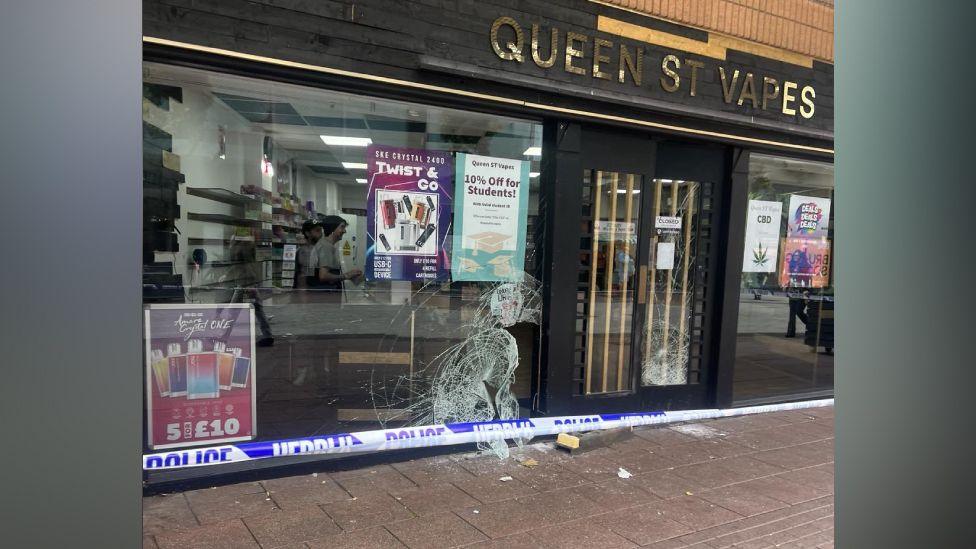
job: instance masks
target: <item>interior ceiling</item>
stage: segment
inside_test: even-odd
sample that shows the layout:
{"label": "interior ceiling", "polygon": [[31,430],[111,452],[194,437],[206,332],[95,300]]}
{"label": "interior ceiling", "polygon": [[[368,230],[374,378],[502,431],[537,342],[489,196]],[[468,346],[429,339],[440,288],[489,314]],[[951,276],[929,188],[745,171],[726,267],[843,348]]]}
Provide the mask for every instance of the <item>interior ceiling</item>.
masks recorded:
{"label": "interior ceiling", "polygon": [[311,101],[299,99],[269,99],[213,91],[213,96],[247,121],[272,135],[275,142],[293,161],[319,175],[341,183],[355,184],[355,179],[364,177],[364,170],[343,168],[342,162],[365,163],[365,147],[325,145],[320,136],[327,135],[370,138],[375,143],[391,146],[484,153],[511,158],[522,158],[525,149],[533,143],[531,124],[473,113],[460,113],[419,106],[412,108],[405,105],[357,98],[352,100],[345,98],[341,101]]}

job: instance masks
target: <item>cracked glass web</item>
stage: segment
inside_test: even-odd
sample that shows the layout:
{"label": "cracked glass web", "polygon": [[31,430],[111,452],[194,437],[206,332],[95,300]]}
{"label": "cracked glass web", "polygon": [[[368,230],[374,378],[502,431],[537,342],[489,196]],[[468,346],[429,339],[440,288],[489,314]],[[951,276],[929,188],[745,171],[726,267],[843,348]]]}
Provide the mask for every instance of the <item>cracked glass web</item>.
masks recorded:
{"label": "cracked glass web", "polygon": [[[519,417],[519,404],[512,390],[519,361],[519,351],[516,339],[507,328],[523,323],[540,324],[542,300],[539,281],[525,273],[521,273],[521,280],[514,282],[481,282],[475,303],[467,308],[466,320],[457,329],[458,340],[426,362],[414,364],[411,373],[382,379],[374,378],[371,389],[373,403],[382,424],[393,422],[413,426],[447,423],[515,419]],[[510,454],[506,441],[491,441],[478,444],[479,449],[489,451],[503,459]],[[425,303],[421,302],[403,306],[398,317],[416,319]],[[393,336],[394,341],[384,342],[384,348],[396,347],[399,337]],[[527,441],[516,439],[516,445],[521,446]]]}

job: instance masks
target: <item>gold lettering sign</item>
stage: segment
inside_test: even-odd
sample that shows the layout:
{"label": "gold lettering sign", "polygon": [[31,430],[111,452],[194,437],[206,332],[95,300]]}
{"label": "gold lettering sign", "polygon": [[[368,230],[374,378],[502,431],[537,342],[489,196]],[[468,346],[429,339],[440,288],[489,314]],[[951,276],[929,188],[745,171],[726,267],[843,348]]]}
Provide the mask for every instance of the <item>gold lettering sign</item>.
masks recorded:
{"label": "gold lettering sign", "polygon": [[[520,63],[524,61],[523,51],[524,43],[524,34],[522,29],[516,21],[510,17],[503,16],[495,20],[491,26],[490,35],[491,44],[494,51],[498,57],[504,60],[514,60]],[[498,34],[499,30],[502,26],[506,26],[510,27],[514,30],[516,38],[516,42],[508,42],[505,48],[502,48],[498,40]]]}
{"label": "gold lettering sign", "polygon": [[713,83],[716,71],[722,92],[722,99],[727,106],[767,110],[778,108],[781,115],[811,119],[816,111],[816,91],[813,86],[746,71],[719,63],[709,66],[703,57],[725,59],[724,54],[718,58],[707,49],[695,48],[703,42],[681,37],[679,43],[665,43],[601,28],[601,32],[607,32],[644,42],[636,45],[573,31],[564,32],[565,40],[561,41],[559,28],[543,26],[534,22],[525,27],[531,29],[530,44],[526,53],[526,34],[519,22],[506,15],[494,20],[490,29],[490,43],[495,54],[502,60],[523,63],[528,53],[536,67],[544,71],[555,66],[560,59],[564,71],[569,74],[594,78],[625,85],[629,79],[633,86],[640,87],[646,85],[643,72],[644,58],[651,53],[646,42],[655,47],[678,47],[691,57],[665,52],[651,62],[660,62],[660,75],[657,81],[665,93],[672,94],[680,91],[684,82],[689,98],[701,97],[699,82]]}
{"label": "gold lettering sign", "polygon": [[572,65],[572,58],[583,58],[584,54],[582,50],[577,48],[574,43],[577,42],[584,44],[588,41],[588,36],[572,32],[568,32],[567,35],[565,51],[565,71],[573,74],[586,75],[586,69]]}

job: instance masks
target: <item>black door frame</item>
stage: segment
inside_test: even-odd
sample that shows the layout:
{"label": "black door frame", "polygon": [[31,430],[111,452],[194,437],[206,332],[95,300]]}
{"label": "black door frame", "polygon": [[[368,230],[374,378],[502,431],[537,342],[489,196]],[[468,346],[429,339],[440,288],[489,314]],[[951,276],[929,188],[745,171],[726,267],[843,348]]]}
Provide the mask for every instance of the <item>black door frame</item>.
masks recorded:
{"label": "black door frame", "polygon": [[[543,140],[542,189],[539,211],[545,221],[542,266],[539,273],[544,286],[540,371],[533,392],[539,395],[535,414],[562,415],[668,409],[688,409],[717,406],[730,395],[733,361],[728,354],[730,339],[733,352],[736,317],[729,318],[728,284],[738,284],[738,275],[728,268],[729,259],[736,257],[729,246],[733,241],[729,224],[736,210],[730,200],[733,177],[741,177],[738,164],[749,156],[738,148],[712,142],[677,141],[665,136],[619,128],[592,126],[566,120],[547,120],[544,126]],[[702,371],[699,384],[641,388],[638,382],[639,368],[632,368],[634,390],[627,393],[581,395],[576,386],[576,302],[582,208],[583,168],[603,168],[603,164],[593,165],[591,156],[594,151],[615,152],[605,169],[644,175],[646,181],[657,178],[709,181],[714,184],[711,257],[704,331]],[[652,226],[649,193],[642,194],[641,228],[642,236]],[[642,250],[637,262],[646,261],[646,251]],[[642,159],[634,151],[644,151]]]}

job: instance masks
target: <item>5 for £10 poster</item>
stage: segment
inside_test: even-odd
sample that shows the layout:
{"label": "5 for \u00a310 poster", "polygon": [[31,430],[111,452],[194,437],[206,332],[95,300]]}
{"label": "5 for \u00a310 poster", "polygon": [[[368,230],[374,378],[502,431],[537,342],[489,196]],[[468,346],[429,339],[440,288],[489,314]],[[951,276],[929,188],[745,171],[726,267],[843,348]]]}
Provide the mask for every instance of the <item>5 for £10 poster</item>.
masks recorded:
{"label": "5 for \u00a310 poster", "polygon": [[254,439],[256,433],[255,398],[255,338],[253,305],[240,303],[215,305],[206,304],[150,305],[145,308],[145,348],[147,396],[147,431],[149,448],[160,449],[224,443]]}

